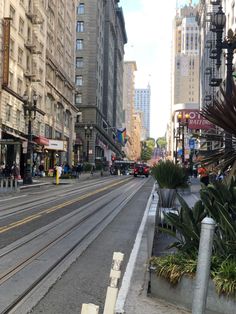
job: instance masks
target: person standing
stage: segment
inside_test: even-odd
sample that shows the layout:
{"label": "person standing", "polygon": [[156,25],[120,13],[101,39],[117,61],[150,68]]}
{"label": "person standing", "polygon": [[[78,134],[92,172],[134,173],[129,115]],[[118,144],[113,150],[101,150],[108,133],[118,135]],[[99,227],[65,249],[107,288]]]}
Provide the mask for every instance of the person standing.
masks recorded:
{"label": "person standing", "polygon": [[206,168],[202,165],[198,168],[198,173],[200,176],[200,182],[207,186],[208,186],[209,182],[209,174]]}

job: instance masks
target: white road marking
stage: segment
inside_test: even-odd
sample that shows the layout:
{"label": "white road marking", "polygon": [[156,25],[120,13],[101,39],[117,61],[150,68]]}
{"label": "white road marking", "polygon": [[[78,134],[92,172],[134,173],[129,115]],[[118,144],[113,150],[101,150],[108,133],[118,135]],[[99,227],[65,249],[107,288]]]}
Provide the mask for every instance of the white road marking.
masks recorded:
{"label": "white road marking", "polygon": [[140,246],[145,227],[146,222],[147,220],[148,214],[152,200],[152,197],[155,190],[155,185],[154,185],[147,204],[146,207],[143,218],[138,231],[132,251],[124,274],[121,287],[119,291],[116,303],[116,308],[115,313],[118,314],[124,313],[124,309],[125,301],[127,297],[131,280],[135,265]]}

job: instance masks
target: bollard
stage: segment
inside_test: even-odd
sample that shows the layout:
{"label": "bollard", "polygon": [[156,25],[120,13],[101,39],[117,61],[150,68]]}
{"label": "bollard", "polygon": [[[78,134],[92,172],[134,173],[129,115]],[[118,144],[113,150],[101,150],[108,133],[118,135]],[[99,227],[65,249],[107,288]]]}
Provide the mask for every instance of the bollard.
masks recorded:
{"label": "bollard", "polygon": [[56,185],[60,184],[59,183],[59,171],[57,167],[56,169]]}
{"label": "bollard", "polygon": [[115,310],[115,306],[118,293],[118,285],[119,279],[121,275],[121,271],[120,270],[121,264],[124,258],[124,254],[119,252],[114,252],[113,255],[113,259],[112,268],[110,274],[110,284],[108,287],[105,302],[104,310],[103,314],[114,314]]}
{"label": "bollard", "polygon": [[207,217],[202,220],[201,227],[201,232],[199,248],[198,257],[197,269],[195,286],[193,298],[192,309],[192,314],[204,314],[205,312],[207,296],[207,292],[208,288],[210,273],[211,258],[213,241],[215,225],[215,221],[211,218]]}
{"label": "bollard", "polygon": [[99,306],[95,305],[90,303],[91,304],[84,304],[86,303],[82,304],[82,307],[81,314],[98,314],[99,312]]}

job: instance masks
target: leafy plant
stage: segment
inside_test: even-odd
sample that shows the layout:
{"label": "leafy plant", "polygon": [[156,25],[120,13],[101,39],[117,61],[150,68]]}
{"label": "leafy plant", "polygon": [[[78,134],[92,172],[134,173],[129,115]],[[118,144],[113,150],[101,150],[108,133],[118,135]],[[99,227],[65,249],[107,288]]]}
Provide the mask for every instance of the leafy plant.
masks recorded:
{"label": "leafy plant", "polygon": [[230,255],[235,257],[236,253],[236,182],[235,178],[232,178],[230,184],[217,182],[207,187],[203,187],[200,192],[200,196],[205,209],[206,215],[211,217],[215,220],[216,224],[213,247],[213,252],[218,255],[226,257]]}
{"label": "leafy plant", "polygon": [[[196,255],[191,257],[187,254],[180,252],[175,254],[163,256],[155,257],[150,258],[150,264],[157,276],[163,277],[168,280],[171,284],[176,285],[181,279],[185,275],[192,277],[194,277],[196,273],[197,267],[197,259]],[[231,259],[223,260],[216,256],[212,256],[211,265],[211,276],[216,287],[216,289],[219,295],[224,294],[228,296],[235,296],[236,292],[236,259]]]}
{"label": "leafy plant", "polygon": [[186,172],[185,169],[169,160],[165,160],[167,161],[160,161],[159,163],[152,167],[152,174],[161,189],[162,188],[175,189],[180,187],[184,187],[188,186],[188,177]]}
{"label": "leafy plant", "polygon": [[[184,264],[181,254],[191,260],[196,260],[199,245],[201,226],[201,222],[205,216],[211,217],[215,220],[216,226],[213,241],[213,254],[211,266],[211,273],[219,294],[236,295],[236,202],[236,179],[233,177],[228,185],[226,182],[216,182],[202,188],[200,192],[200,200],[196,202],[193,208],[189,207],[182,197],[178,196],[180,206],[179,215],[171,212],[164,214],[166,222],[173,228],[163,227],[158,229],[173,236],[177,240],[168,247],[173,247],[177,248],[178,252],[174,258],[172,255],[164,261],[157,260],[160,266],[155,265],[157,268],[157,274],[166,278],[171,282],[176,283],[179,279],[185,273],[180,264]],[[171,269],[175,272],[173,276]],[[176,263],[176,258],[179,259]]]}
{"label": "leafy plant", "polygon": [[215,284],[218,293],[221,294],[226,294],[227,296],[232,295],[236,296],[236,260],[234,259],[229,259],[225,261],[219,266],[219,267],[213,274],[213,280]]}
{"label": "leafy plant", "polygon": [[196,272],[197,265],[196,260],[197,259],[192,259],[187,255],[178,253],[176,254],[171,255],[156,257],[152,257],[150,261],[151,267],[153,267],[157,276],[160,276],[168,280],[171,284],[175,285],[179,282],[183,275],[188,275],[192,277],[193,277]]}
{"label": "leafy plant", "polygon": [[204,207],[201,201],[196,202],[193,208],[190,208],[183,198],[178,195],[178,199],[180,203],[180,209],[178,214],[172,212],[164,213],[164,218],[168,225],[170,225],[175,228],[170,229],[167,227],[159,228],[159,230],[169,234],[177,240],[171,244],[168,248],[172,248],[174,247],[181,251],[186,253],[192,256],[194,254],[198,251],[201,227],[201,222],[206,215],[205,210],[204,212]]}
{"label": "leafy plant", "polygon": [[[218,148],[214,149],[212,153],[202,161],[209,164],[219,164],[220,168],[223,170],[230,166],[231,167],[236,164],[236,123],[235,125],[236,117],[236,87],[233,82],[233,88],[232,95],[227,95],[223,88],[220,89],[221,93],[221,97],[217,98],[214,98],[213,102],[208,104],[201,110],[201,114],[208,120],[232,136],[231,145],[228,145],[227,149],[221,145],[228,140],[221,134],[213,134],[213,139],[211,134],[209,135],[205,134],[206,141],[213,142],[211,140],[218,141],[219,145]],[[232,170],[235,171],[235,169]]]}

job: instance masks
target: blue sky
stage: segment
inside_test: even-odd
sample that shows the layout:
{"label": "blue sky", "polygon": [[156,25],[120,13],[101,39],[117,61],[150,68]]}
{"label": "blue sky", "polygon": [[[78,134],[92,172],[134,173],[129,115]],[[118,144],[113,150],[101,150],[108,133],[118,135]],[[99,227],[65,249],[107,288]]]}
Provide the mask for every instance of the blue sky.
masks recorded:
{"label": "blue sky", "polygon": [[[128,40],[128,42],[125,47],[125,61],[136,61],[137,65],[137,71],[135,77],[135,84],[136,88],[145,88],[150,82],[151,88],[151,137],[158,138],[156,137],[164,136],[169,119],[170,113],[170,103],[171,99],[170,94],[171,88],[170,84],[171,62],[171,50],[172,28],[172,22],[175,14],[176,0],[120,0],[120,5],[123,9]],[[179,5],[189,4],[189,1],[183,1],[179,0]],[[199,1],[193,1],[194,4]]]}

